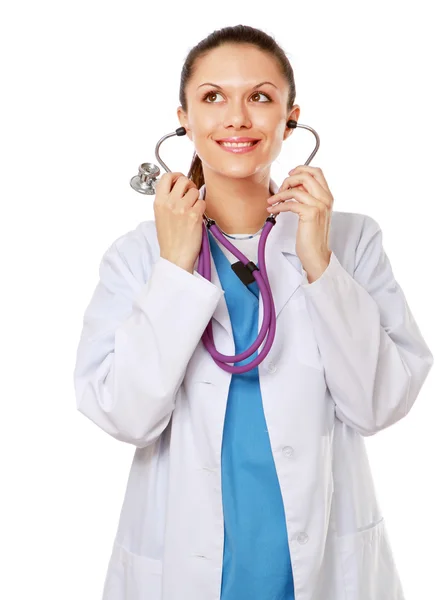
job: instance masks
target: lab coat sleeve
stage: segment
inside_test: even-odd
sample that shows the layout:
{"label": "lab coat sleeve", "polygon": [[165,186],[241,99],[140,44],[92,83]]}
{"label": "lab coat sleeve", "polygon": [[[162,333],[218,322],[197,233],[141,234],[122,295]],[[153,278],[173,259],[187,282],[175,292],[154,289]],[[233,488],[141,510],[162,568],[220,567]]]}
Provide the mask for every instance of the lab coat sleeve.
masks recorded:
{"label": "lab coat sleeve", "polygon": [[188,363],[223,293],[220,289],[197,273],[192,274],[163,258],[153,263],[148,281],[139,283],[130,268],[129,262],[114,243],[103,256],[99,270],[100,278],[84,316],[82,332],[77,351],[74,378],[77,409],[114,438],[142,448],[156,441],[168,424],[175,406],[176,393],[183,380]]}
{"label": "lab coat sleeve", "polygon": [[338,419],[355,429],[364,436],[370,436],[402,419],[410,411],[433,364],[433,357],[414,319],[401,288],[394,277],[389,260],[383,248],[381,229],[374,219],[365,215],[364,227],[356,250],[353,278],[343,267],[332,251],[329,265],[322,275],[312,283],[303,285],[307,305],[313,325],[324,368],[326,382],[335,404],[335,414]]}

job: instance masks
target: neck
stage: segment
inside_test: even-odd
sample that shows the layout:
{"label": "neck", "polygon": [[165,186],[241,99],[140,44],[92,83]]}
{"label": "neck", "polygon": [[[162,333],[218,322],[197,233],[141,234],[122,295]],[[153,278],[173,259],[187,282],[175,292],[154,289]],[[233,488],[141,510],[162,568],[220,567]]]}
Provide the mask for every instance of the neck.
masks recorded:
{"label": "neck", "polygon": [[210,218],[215,220],[218,227],[228,234],[243,233],[252,234],[258,232],[263,226],[269,214],[267,210],[267,200],[272,194],[269,189],[270,177],[268,173],[249,178],[231,178],[204,169],[204,178],[206,190],[205,200],[206,204],[205,214]]}

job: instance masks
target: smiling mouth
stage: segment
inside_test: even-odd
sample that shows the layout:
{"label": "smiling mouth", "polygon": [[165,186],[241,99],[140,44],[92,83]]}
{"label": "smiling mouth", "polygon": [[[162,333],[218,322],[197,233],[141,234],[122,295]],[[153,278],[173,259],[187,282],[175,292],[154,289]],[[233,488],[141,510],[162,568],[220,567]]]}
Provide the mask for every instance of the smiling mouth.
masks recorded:
{"label": "smiling mouth", "polygon": [[261,140],[255,140],[252,142],[244,142],[240,143],[234,142],[225,142],[217,141],[218,144],[225,147],[234,148],[242,148],[255,146]]}

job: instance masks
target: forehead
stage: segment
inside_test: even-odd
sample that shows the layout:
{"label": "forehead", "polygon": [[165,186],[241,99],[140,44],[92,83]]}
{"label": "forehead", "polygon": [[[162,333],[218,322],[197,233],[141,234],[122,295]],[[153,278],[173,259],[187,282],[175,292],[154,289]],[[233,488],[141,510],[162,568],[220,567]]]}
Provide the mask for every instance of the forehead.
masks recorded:
{"label": "forehead", "polygon": [[229,86],[254,85],[264,80],[269,80],[280,87],[282,78],[277,60],[269,54],[251,45],[235,44],[226,44],[208,52],[207,54],[196,61],[194,73],[191,79],[192,84],[196,86],[207,81],[215,83],[224,87]]}

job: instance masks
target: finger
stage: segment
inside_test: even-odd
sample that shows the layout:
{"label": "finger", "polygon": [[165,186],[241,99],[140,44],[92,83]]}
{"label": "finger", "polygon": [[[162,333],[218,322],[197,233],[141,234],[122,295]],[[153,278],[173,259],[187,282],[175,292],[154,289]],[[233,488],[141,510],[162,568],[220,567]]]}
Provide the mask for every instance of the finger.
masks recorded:
{"label": "finger", "polygon": [[276,194],[267,200],[271,204],[278,203],[284,203],[284,201],[290,199],[294,199],[305,204],[318,207],[321,210],[328,210],[328,207],[326,203],[314,197],[304,190],[300,190],[296,188],[290,188],[292,189],[285,190]]}
{"label": "finger", "polygon": [[274,207],[269,207],[267,211],[271,214],[277,214],[283,212],[293,212],[300,215],[301,217],[305,216],[307,221],[314,220],[318,218],[319,210],[316,206],[307,205],[302,203],[292,201],[290,202],[284,202]]}
{"label": "finger", "polygon": [[[189,188],[180,200],[184,205],[185,206],[189,208],[193,207],[199,200],[199,191],[194,187]],[[203,202],[202,199],[201,202]]]}
{"label": "finger", "polygon": [[194,210],[199,214],[203,216],[206,210],[206,202],[198,197],[192,207],[192,210]]}
{"label": "finger", "polygon": [[186,175],[181,174],[181,176],[177,180],[174,185],[171,191],[176,194],[178,198],[182,198],[184,194],[187,190],[191,188],[196,187],[193,181],[185,176]]}
{"label": "finger", "polygon": [[173,186],[176,182],[183,174],[179,172],[168,172],[163,174],[161,178],[157,182],[157,190],[158,194],[162,194],[166,197],[171,191]]}
{"label": "finger", "polygon": [[[302,172],[286,178],[279,189],[279,192],[296,187],[304,189],[316,198],[321,200],[324,202],[328,202],[326,196],[328,193],[315,178],[308,173]],[[303,186],[299,186],[302,182]]]}
{"label": "finger", "polygon": [[323,188],[330,192],[330,190],[327,182],[321,169],[317,167],[312,167],[308,165],[301,165],[289,171],[288,175],[293,175],[299,173],[300,171],[308,173],[314,177],[320,184]]}

